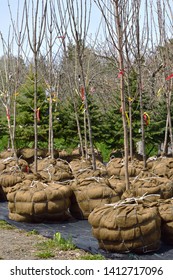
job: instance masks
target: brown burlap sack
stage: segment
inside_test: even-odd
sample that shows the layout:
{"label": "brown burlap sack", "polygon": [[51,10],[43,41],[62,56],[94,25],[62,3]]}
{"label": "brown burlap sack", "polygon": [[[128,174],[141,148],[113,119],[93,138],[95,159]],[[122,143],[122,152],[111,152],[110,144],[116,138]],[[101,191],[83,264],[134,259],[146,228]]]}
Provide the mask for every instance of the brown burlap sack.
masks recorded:
{"label": "brown burlap sack", "polygon": [[126,253],[126,252],[145,253],[152,251],[158,250],[160,246],[160,218],[157,207],[149,207],[148,203],[144,204],[138,199],[130,199],[126,201],[120,201],[115,204],[105,205],[94,209],[91,213],[88,218],[89,223],[92,225],[92,232],[94,236],[98,241],[100,249],[101,248],[108,251]]}
{"label": "brown burlap sack", "polygon": [[5,168],[5,163],[4,165],[1,161],[0,164],[0,172],[4,170]]}
{"label": "brown burlap sack", "polygon": [[151,169],[153,173],[161,177],[163,177],[172,178],[173,176],[173,158],[161,157],[157,159],[153,164],[152,169]]}
{"label": "brown burlap sack", "polygon": [[159,207],[158,206],[160,216],[161,218],[161,236],[162,240],[168,244],[169,244],[173,245],[173,198],[165,200],[160,200]]}
{"label": "brown burlap sack", "polygon": [[7,194],[11,187],[12,187],[23,180],[22,178],[23,177],[19,175],[21,174],[9,174],[8,173],[0,175],[0,186],[2,187],[2,191],[3,190],[5,195]]}
{"label": "brown burlap sack", "polygon": [[136,197],[137,196],[141,196],[145,194],[159,194],[161,198],[168,199],[166,198],[171,198],[173,195],[173,182],[167,178],[155,176],[156,177],[151,176],[153,177],[138,178],[131,182],[131,185],[134,191]]}
{"label": "brown burlap sack", "polygon": [[[68,163],[68,162],[65,161],[60,159],[52,159],[48,157],[49,158],[46,158],[38,160],[38,169],[37,167],[38,172],[43,180],[48,182],[53,181],[61,182],[73,179],[73,176],[72,171]],[[34,172],[34,165],[31,165],[31,171]]]}
{"label": "brown burlap sack", "polygon": [[89,169],[92,169],[92,165],[91,160],[88,159],[88,160],[75,159],[71,161],[70,162],[69,164],[71,169],[74,175],[75,174],[78,172]]}
{"label": "brown burlap sack", "polygon": [[1,160],[1,164],[5,165],[4,166],[4,168],[1,173],[1,174],[5,172],[9,172],[12,173],[21,171],[22,172],[28,172],[29,168],[28,164],[25,160],[21,159],[17,159],[17,160],[13,157],[9,157],[5,159],[3,159]]}
{"label": "brown burlap sack", "polygon": [[98,177],[92,177],[88,178],[85,178],[76,180],[72,182],[71,186],[73,193],[71,202],[70,211],[73,216],[78,219],[87,219],[89,214],[93,211],[94,208],[98,206],[103,205],[106,203],[111,203],[116,202],[120,200],[120,195],[112,188],[111,187],[109,183],[106,179]]}
{"label": "brown burlap sack", "polygon": [[108,175],[110,178],[113,175],[118,177],[119,179],[121,168],[123,165],[123,159],[121,158],[114,158],[112,159],[108,162],[106,166]]}
{"label": "brown burlap sack", "polygon": [[[18,158],[21,158],[25,160],[30,164],[32,164],[34,160],[34,153],[35,153],[33,148],[24,148],[17,150],[17,154]],[[49,152],[48,149],[42,149],[38,148],[37,151],[37,156],[40,158],[44,158],[49,156]],[[59,153],[57,149],[56,151],[55,148],[53,152],[54,154],[54,158],[58,158],[59,157]]]}
{"label": "brown burlap sack", "polygon": [[[125,172],[124,159],[120,158],[112,158],[107,164],[107,172],[109,177],[111,177],[113,175],[117,177],[118,178],[124,178],[125,176]],[[128,171],[129,177],[133,177],[137,176],[140,172],[142,168],[142,166],[141,162],[140,162],[136,160],[133,161],[128,163]]]}
{"label": "brown burlap sack", "polygon": [[114,175],[112,176],[109,178],[108,177],[108,181],[112,189],[113,188],[117,194],[118,192],[121,198],[121,196],[122,196],[126,189],[126,185],[124,180],[117,179]]}
{"label": "brown burlap sack", "polygon": [[69,214],[68,210],[70,205],[70,199],[72,191],[69,186],[53,183],[45,184],[41,182],[31,182],[30,180],[26,180],[21,183],[17,184],[16,186],[11,189],[7,195],[9,211],[9,218],[16,221],[35,222],[49,221],[52,220],[56,221],[65,220],[69,218]]}
{"label": "brown burlap sack", "polygon": [[0,158],[3,159],[10,158],[8,157],[13,157],[14,153],[10,150],[8,151],[7,149],[6,151],[2,151],[0,154]]}

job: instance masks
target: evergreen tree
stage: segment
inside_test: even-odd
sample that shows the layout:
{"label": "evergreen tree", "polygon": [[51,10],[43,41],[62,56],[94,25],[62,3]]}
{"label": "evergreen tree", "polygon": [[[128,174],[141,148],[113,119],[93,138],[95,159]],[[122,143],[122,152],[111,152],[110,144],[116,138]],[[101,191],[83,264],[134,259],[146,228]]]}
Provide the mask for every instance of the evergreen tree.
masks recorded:
{"label": "evergreen tree", "polygon": [[[34,146],[34,76],[31,68],[24,84],[20,87],[17,103],[17,121],[16,138],[18,146],[20,145],[29,146]],[[48,113],[49,115],[48,106],[48,102],[46,96],[44,87],[44,83],[39,82],[38,87],[38,106],[37,110],[38,132],[38,144],[40,147],[47,144],[48,139]]]}

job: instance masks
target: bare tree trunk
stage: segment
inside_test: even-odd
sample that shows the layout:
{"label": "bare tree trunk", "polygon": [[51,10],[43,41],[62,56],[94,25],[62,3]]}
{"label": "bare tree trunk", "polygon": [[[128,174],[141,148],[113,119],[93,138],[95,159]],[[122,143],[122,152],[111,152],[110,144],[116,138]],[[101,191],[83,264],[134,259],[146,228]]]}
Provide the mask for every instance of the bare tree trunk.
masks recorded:
{"label": "bare tree trunk", "polygon": [[146,159],[145,142],[145,133],[144,120],[143,115],[144,117],[143,102],[143,91],[142,86],[143,88],[142,81],[142,69],[141,64],[142,60],[140,46],[140,26],[139,19],[140,15],[139,14],[140,4],[137,4],[136,9],[136,13],[137,17],[136,22],[136,32],[137,50],[137,57],[138,75],[138,88],[140,104],[140,109],[141,125],[142,143],[143,161],[144,168],[146,168]]}
{"label": "bare tree trunk", "polygon": [[163,150],[162,155],[165,155],[163,156],[167,155],[168,149],[168,136],[169,122],[169,118],[167,113],[167,116],[165,128],[165,134],[163,146]]}
{"label": "bare tree trunk", "polygon": [[[33,0],[31,6],[32,10],[32,37],[30,33],[29,18],[29,12],[30,6],[28,6],[27,0],[25,0],[24,5],[24,7],[26,19],[27,37],[29,42],[29,45],[33,54],[34,60],[34,139],[34,172],[37,173],[37,161],[38,139],[37,118],[37,99],[38,77],[38,59],[41,46],[45,35],[46,21],[47,5],[47,1],[42,1],[41,11],[39,8],[39,0],[38,0],[34,2]],[[41,12],[41,16],[39,16],[39,12]]]}
{"label": "bare tree trunk", "polygon": [[139,71],[138,76],[139,74],[138,87],[139,96],[140,104],[140,111],[141,123],[141,127],[142,141],[142,145],[143,161],[143,165],[145,169],[146,167],[146,160],[145,143],[145,133],[144,120],[143,116],[144,118],[143,102],[142,88],[141,71],[140,62],[138,66]]}
{"label": "bare tree trunk", "polygon": [[84,90],[84,106],[86,111],[86,115],[88,124],[88,131],[90,146],[90,148],[92,156],[92,164],[93,170],[96,170],[96,163],[94,147],[93,143],[92,128],[91,123],[90,114],[88,106],[87,93],[87,89],[86,85],[84,69],[83,64],[83,55],[84,51],[87,32],[90,19],[90,12],[87,19],[87,7],[89,11],[90,11],[91,5],[91,1],[82,0],[78,1],[74,1],[70,0],[71,1],[67,1],[67,10],[68,10],[70,26],[71,30],[76,46],[78,60],[80,68],[81,76],[81,80],[83,84]]}
{"label": "bare tree trunk", "polygon": [[38,80],[38,72],[37,57],[37,53],[35,53],[34,58],[34,135],[35,139],[34,144],[34,162],[35,166],[34,170],[36,174],[37,172],[37,157],[38,141],[38,137],[37,120],[37,109],[38,111],[37,104],[37,96]]}
{"label": "bare tree trunk", "polygon": [[122,21],[121,23],[122,18],[120,17],[119,8],[119,0],[115,0],[114,2],[115,8],[115,12],[117,28],[117,34],[118,38],[117,39],[118,43],[117,44],[118,48],[119,64],[119,68],[122,73],[120,76],[120,88],[121,100],[122,116],[124,132],[124,157],[125,163],[124,161],[125,169],[125,176],[126,190],[130,189],[129,188],[129,182],[128,163],[128,157],[129,153],[128,144],[128,136],[127,121],[125,112],[126,112],[125,96],[124,77],[124,66],[123,47],[123,38]]}
{"label": "bare tree trunk", "polygon": [[50,5],[50,16],[49,14],[50,20],[50,26],[48,27],[49,31],[48,47],[49,55],[49,135],[48,148],[49,156],[50,154],[51,158],[54,158],[54,141],[53,124],[53,120],[52,103],[52,99],[53,91],[52,87],[53,83],[53,49],[52,51],[53,45],[53,18],[51,6],[51,2]]}

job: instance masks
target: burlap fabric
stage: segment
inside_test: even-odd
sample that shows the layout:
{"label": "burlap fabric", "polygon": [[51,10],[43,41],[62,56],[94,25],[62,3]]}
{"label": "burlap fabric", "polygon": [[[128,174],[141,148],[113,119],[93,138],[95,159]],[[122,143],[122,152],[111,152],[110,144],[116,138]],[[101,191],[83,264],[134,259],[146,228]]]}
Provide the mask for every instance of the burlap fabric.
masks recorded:
{"label": "burlap fabric", "polygon": [[2,162],[0,162],[0,174],[5,168],[5,164]]}
{"label": "burlap fabric", "polygon": [[119,179],[115,178],[117,177],[113,175],[113,177],[112,175],[109,179],[108,177],[108,181],[112,189],[113,188],[117,194],[118,192],[121,198],[121,196],[122,196],[126,189],[126,185],[124,180]]}
{"label": "burlap fabric", "polygon": [[69,186],[60,184],[52,183],[45,184],[41,182],[37,181],[30,182],[30,180],[26,180],[18,184],[9,191],[7,195],[9,211],[9,218],[16,221],[23,222],[38,222],[54,220],[55,221],[59,221],[66,220],[69,216],[69,211],[68,211],[70,204],[71,190]]}
{"label": "burlap fabric", "polygon": [[21,159],[17,159],[17,160],[13,157],[9,157],[5,159],[1,159],[0,162],[0,173],[2,174],[4,171],[4,169],[6,173],[6,171],[13,172],[17,172],[15,171],[19,172],[17,171],[27,172],[29,168],[28,164],[25,160]]}
{"label": "burlap fabric", "polygon": [[[66,161],[59,159],[51,159],[49,156],[48,158],[40,159],[38,160],[37,169],[37,170],[41,177],[45,182],[55,181],[60,182],[69,180],[73,179],[73,176],[72,171],[67,161]],[[34,172],[34,164],[30,166],[32,172]]]}
{"label": "burlap fabric", "polygon": [[[17,151],[17,155],[18,157],[23,159],[27,161],[28,163],[32,163],[34,159],[34,149],[32,148],[23,148],[18,150]],[[48,157],[48,149],[37,149],[37,155],[38,157],[43,158]],[[58,158],[59,156],[59,152],[56,150],[54,150],[54,158]]]}
{"label": "burlap fabric", "polygon": [[[73,171],[74,177],[80,179],[78,178],[96,177],[107,177],[107,172],[106,167],[103,163],[98,160],[96,160],[96,170],[93,170],[93,168],[91,163],[88,159],[88,161],[79,160],[77,161],[78,160],[72,162],[72,166],[70,162],[70,165]],[[75,164],[76,162],[76,166]]]}
{"label": "burlap fabric", "polygon": [[0,184],[1,188],[4,193],[4,197],[5,197],[11,187],[12,187],[23,180],[24,180],[25,176],[29,170],[28,163],[24,160],[20,159],[16,160],[15,159],[14,157],[8,157],[8,158],[0,160],[0,166],[4,165],[3,166],[3,170],[0,171]]}
{"label": "burlap fabric", "polygon": [[[113,175],[117,177],[118,178],[124,178],[125,176],[125,172],[124,159],[120,158],[113,158],[108,162],[106,168],[107,166],[107,172],[109,177],[111,177]],[[142,168],[142,163],[140,161],[134,160],[136,161],[130,162],[129,161],[128,168],[129,177],[133,177],[137,176],[140,172]]]}
{"label": "burlap fabric", "polygon": [[145,253],[153,251],[158,250],[160,246],[160,217],[158,213],[158,208],[155,206],[150,207],[150,204],[146,203],[142,203],[142,201],[133,198],[128,200],[119,202],[115,204],[109,205],[105,205],[98,208],[95,208],[88,218],[89,223],[92,225],[92,232],[94,236],[98,241],[99,247],[107,251],[126,253],[126,252]]}
{"label": "burlap fabric", "polygon": [[172,178],[173,176],[173,158],[163,157],[161,157],[157,159],[153,164],[152,169],[151,169],[153,173],[161,177],[163,177]]}
{"label": "burlap fabric", "polygon": [[168,244],[169,244],[173,245],[173,198],[165,200],[160,200],[159,207],[159,213],[161,217],[161,234],[162,240]]}
{"label": "burlap fabric", "polygon": [[91,160],[87,159],[89,160],[76,159],[72,159],[74,160],[70,161],[70,167],[73,173],[74,174],[75,174],[81,171],[82,172],[83,170],[92,169],[92,165]]}
{"label": "burlap fabric", "polygon": [[10,150],[8,151],[7,149],[6,151],[2,151],[0,154],[0,158],[3,159],[5,159],[9,157],[13,157],[14,153]]}
{"label": "burlap fabric", "polygon": [[89,214],[93,211],[94,208],[104,204],[107,203],[111,203],[116,202],[120,200],[120,195],[114,190],[106,179],[98,177],[92,177],[90,178],[86,178],[75,180],[72,182],[71,186],[73,193],[71,201],[70,211],[75,218],[80,219],[87,219]]}
{"label": "burlap fabric", "polygon": [[21,175],[20,177],[21,174],[9,174],[8,173],[0,175],[0,187],[1,185],[3,192],[4,190],[5,196],[8,193],[11,188],[12,187],[16,185],[17,183],[22,182],[23,179]]}
{"label": "burlap fabric", "polygon": [[131,186],[136,197],[137,196],[141,196],[145,194],[159,194],[161,198],[165,199],[170,198],[173,196],[173,181],[167,178],[155,176],[150,176],[152,177],[147,176],[149,177],[139,178],[139,177],[135,179],[135,180],[131,182]]}

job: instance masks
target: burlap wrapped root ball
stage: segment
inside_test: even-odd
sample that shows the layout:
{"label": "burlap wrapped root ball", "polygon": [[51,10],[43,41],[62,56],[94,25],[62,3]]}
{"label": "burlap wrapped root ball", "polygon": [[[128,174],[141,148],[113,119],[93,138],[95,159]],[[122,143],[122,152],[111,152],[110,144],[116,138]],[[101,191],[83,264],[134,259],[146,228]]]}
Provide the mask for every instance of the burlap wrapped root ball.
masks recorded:
{"label": "burlap wrapped root ball", "polygon": [[135,196],[141,196],[145,194],[159,194],[160,196],[160,198],[165,199],[171,198],[173,195],[173,181],[167,178],[155,176],[150,176],[143,178],[138,178],[131,182],[131,187],[132,187],[135,194]]}
{"label": "burlap wrapped root ball", "polygon": [[88,218],[89,223],[92,225],[92,232],[94,236],[98,241],[100,248],[107,251],[123,253],[132,252],[140,254],[158,250],[160,247],[160,218],[157,207],[147,207],[142,204],[144,203],[137,203],[134,201],[133,203],[120,201],[121,202],[111,205],[105,205],[99,208],[95,208]]}
{"label": "burlap wrapped root ball", "polygon": [[161,237],[162,239],[165,243],[173,245],[173,198],[165,200],[160,200],[159,211],[159,212],[161,219]]}
{"label": "burlap wrapped root ball", "polygon": [[9,212],[9,218],[16,221],[23,222],[31,222],[54,221],[62,221],[67,219],[70,217],[69,213],[70,199],[72,192],[69,186],[55,183],[51,183],[45,184],[41,182],[32,182],[29,180],[25,180],[24,182],[20,183],[13,187],[7,195]]}
{"label": "burlap wrapped root ball", "polygon": [[96,170],[93,170],[92,164],[90,159],[86,160],[79,159],[75,159],[71,161],[69,163],[75,178],[95,177],[103,177],[107,176],[107,172],[106,167],[101,161],[97,160],[96,161]]}
{"label": "burlap wrapped root ball", "polygon": [[[117,177],[118,178],[124,178],[125,176],[125,164],[124,159],[120,158],[113,158],[108,162],[106,168],[107,166],[107,172],[109,177],[111,177],[113,175]],[[129,177],[133,177],[137,176],[140,172],[142,168],[141,162],[136,163],[136,161],[132,161],[134,162],[129,162],[128,169],[128,171]]]}
{"label": "burlap wrapped root ball", "polygon": [[160,177],[173,178],[173,158],[163,157],[159,157],[161,158],[157,158],[153,164],[152,169],[151,169],[153,173],[159,176]]}
{"label": "burlap wrapped root ball", "polygon": [[7,194],[13,186],[15,186],[17,183],[22,182],[22,176],[19,175],[21,174],[11,174],[5,173],[1,175],[0,176],[0,185],[5,196],[7,195]]}
{"label": "burlap wrapped root ball", "polygon": [[[4,166],[5,171],[12,172],[28,172],[28,168],[29,168],[28,164],[25,160],[21,159],[16,159],[13,157],[9,157],[5,159],[1,159],[0,163],[4,165],[5,167]],[[2,166],[1,167],[2,169]]]}
{"label": "burlap wrapped root ball", "polygon": [[111,203],[116,202],[120,200],[120,195],[112,188],[107,179],[102,178],[98,177],[92,177],[90,178],[85,178],[76,180],[72,182],[71,187],[73,193],[71,201],[70,211],[72,215],[73,216],[78,219],[87,219],[89,215],[93,210],[94,208],[105,204],[106,203]]}
{"label": "burlap wrapped root ball", "polygon": [[125,180],[117,179],[116,176],[112,175],[114,176],[110,176],[112,177],[108,178],[108,181],[111,187],[112,188],[116,191],[115,192],[119,194],[119,195],[121,199],[123,194],[126,190],[126,187]]}
{"label": "burlap wrapped root ball", "polygon": [[[42,179],[47,182],[54,181],[61,182],[73,179],[73,176],[72,171],[68,163],[68,162],[65,161],[60,159],[52,159],[49,157],[46,158],[38,160],[38,165],[37,170]],[[34,165],[31,165],[31,169],[33,173],[34,171]]]}
{"label": "burlap wrapped root ball", "polygon": [[0,160],[0,182],[1,194],[3,195],[4,199],[5,200],[6,200],[6,196],[11,187],[12,187],[23,180],[28,169],[28,165],[27,162],[21,159],[16,160],[14,157],[8,157],[8,158]]}

